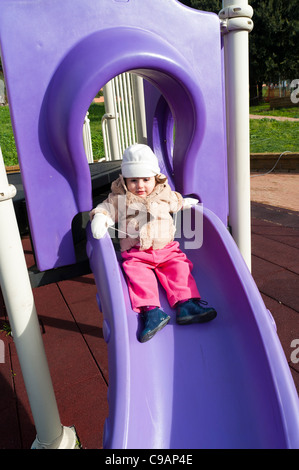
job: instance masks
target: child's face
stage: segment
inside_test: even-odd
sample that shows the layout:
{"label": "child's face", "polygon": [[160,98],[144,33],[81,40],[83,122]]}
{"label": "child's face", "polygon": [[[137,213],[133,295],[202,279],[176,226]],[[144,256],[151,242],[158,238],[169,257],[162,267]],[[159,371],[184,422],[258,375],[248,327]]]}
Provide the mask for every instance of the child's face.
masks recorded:
{"label": "child's face", "polygon": [[127,189],[134,194],[144,198],[148,196],[153,190],[155,186],[156,182],[154,176],[150,177],[146,177],[140,178],[142,177],[134,178],[126,178],[126,181]]}

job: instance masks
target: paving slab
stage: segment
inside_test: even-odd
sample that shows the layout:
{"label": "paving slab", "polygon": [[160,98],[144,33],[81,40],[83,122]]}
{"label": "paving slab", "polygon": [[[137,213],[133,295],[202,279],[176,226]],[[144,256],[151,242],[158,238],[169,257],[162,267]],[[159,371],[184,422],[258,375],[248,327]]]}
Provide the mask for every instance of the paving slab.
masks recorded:
{"label": "paving slab", "polygon": [[251,187],[251,200],[257,203],[265,204],[276,208],[278,207],[288,209],[295,211],[299,211],[299,174],[283,173],[272,173],[266,174],[252,173],[250,181]]}
{"label": "paving slab", "polygon": [[299,249],[299,232],[297,228],[291,227],[287,227],[274,223],[269,223],[268,221],[260,219],[252,218],[252,234],[263,235],[265,238],[273,240],[295,248]]}
{"label": "paving slab", "polygon": [[272,240],[261,235],[252,234],[252,255],[256,256],[275,264],[291,271],[299,275],[299,249],[285,244],[278,241]]}
{"label": "paving slab", "polygon": [[74,319],[90,350],[99,369],[103,375],[105,381],[108,383],[108,366],[107,349],[103,334],[103,315],[99,310],[96,298],[97,291],[93,275],[91,274],[65,281],[59,282],[59,288],[72,313]]}

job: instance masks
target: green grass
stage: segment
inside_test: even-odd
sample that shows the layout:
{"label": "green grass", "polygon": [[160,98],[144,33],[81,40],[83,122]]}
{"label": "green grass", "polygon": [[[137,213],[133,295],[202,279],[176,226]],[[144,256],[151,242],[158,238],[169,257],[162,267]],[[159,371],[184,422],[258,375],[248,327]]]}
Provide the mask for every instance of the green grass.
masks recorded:
{"label": "green grass", "polygon": [[88,117],[90,120],[91,137],[92,143],[93,155],[95,162],[101,158],[105,157],[105,153],[104,151],[102,131],[101,122],[102,117],[105,113],[105,109],[104,104],[100,103],[94,103],[90,106],[89,110],[89,115]]}
{"label": "green grass", "polygon": [[299,122],[281,121],[277,121],[271,118],[271,116],[278,117],[278,116],[295,118],[299,118],[299,107],[284,108],[271,110],[268,103],[264,103],[257,106],[250,107],[250,114],[266,116],[270,117],[268,118],[256,120],[250,120],[250,149],[251,153],[277,153],[286,151],[299,152]]}
{"label": "green grass", "polygon": [[[290,151],[295,152],[299,152],[299,122],[276,121],[269,118],[270,119],[250,120],[250,149],[251,153],[266,153]],[[9,106],[0,106],[0,145],[6,166],[18,165],[18,158],[10,119]],[[93,103],[89,109],[89,114],[94,161],[96,161],[105,156],[104,153],[101,120],[105,111],[103,103]],[[269,110],[269,106],[266,104],[256,107],[250,107],[250,113],[253,114],[298,117],[299,112],[299,108],[293,108],[274,110]]]}
{"label": "green grass", "polygon": [[272,119],[268,119],[255,120],[250,120],[250,153],[281,153],[285,151],[299,152],[299,122],[281,121],[277,121]]}
{"label": "green grass", "polygon": [[9,106],[0,106],[0,144],[4,160],[6,166],[10,166],[17,165],[18,161],[17,152],[15,144],[10,117]]}
{"label": "green grass", "polygon": [[271,110],[268,103],[264,103],[257,106],[254,106],[250,107],[250,114],[260,115],[271,116],[280,116],[294,118],[299,118],[299,107],[286,108],[274,109]]}

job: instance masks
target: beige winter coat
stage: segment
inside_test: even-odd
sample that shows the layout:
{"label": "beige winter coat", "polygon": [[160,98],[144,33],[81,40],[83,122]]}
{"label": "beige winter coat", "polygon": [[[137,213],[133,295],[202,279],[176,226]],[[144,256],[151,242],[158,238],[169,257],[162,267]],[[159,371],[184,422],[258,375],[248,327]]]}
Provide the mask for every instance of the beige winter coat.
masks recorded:
{"label": "beige winter coat", "polygon": [[114,222],[118,224],[121,251],[125,251],[136,245],[140,246],[139,250],[145,250],[151,248],[156,249],[160,249],[169,243],[174,239],[175,228],[170,214],[178,212],[182,208],[183,202],[183,198],[178,192],[172,191],[167,181],[163,183],[157,183],[152,193],[145,198],[140,197],[128,191],[123,177],[121,176],[111,184],[111,192],[106,200],[101,203],[89,213],[91,220],[96,213],[103,213],[110,216]]}

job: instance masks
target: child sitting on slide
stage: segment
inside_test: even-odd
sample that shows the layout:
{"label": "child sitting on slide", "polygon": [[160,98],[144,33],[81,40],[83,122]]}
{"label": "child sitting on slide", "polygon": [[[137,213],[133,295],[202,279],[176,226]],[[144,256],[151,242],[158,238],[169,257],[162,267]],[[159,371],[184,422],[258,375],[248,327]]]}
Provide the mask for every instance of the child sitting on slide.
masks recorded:
{"label": "child sitting on slide", "polygon": [[176,309],[176,320],[179,325],[206,322],[215,318],[217,314],[214,308],[202,307],[198,290],[191,272],[193,266],[191,262],[181,250],[178,242],[174,240],[175,228],[170,214],[199,203],[197,199],[191,198],[183,198],[178,192],[172,191],[165,176],[161,174],[157,157],[148,145],[134,144],[124,151],[121,168],[122,174],[111,186],[111,192],[106,200],[93,209],[90,214],[92,235],[97,239],[102,238],[109,227],[118,222],[120,235],[124,234],[120,239],[121,255],[123,259],[122,267],[126,275],[131,302],[133,310],[141,314],[144,322],[144,326],[139,338],[140,342],[145,342],[149,340],[169,322],[170,316],[161,311],[157,278],[165,290],[170,306]]}

